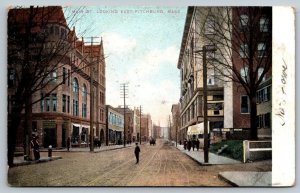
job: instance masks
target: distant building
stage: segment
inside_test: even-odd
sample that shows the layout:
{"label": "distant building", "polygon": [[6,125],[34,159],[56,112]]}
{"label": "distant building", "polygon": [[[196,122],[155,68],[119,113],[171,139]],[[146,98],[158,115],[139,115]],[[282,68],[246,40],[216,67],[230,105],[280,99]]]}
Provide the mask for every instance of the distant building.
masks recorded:
{"label": "distant building", "polygon": [[[134,110],[128,109],[130,108],[125,108],[125,122],[126,135],[126,139],[127,143],[129,142],[133,142],[134,140],[133,141],[134,131]],[[124,108],[120,107],[116,108],[116,110],[120,113],[124,115]]]}
{"label": "distant building", "polygon": [[107,124],[106,133],[106,145],[117,144],[123,144],[124,130],[124,116],[122,113],[118,112],[118,110],[109,105],[106,105],[106,113],[107,121],[106,126]]}
{"label": "distant building", "polygon": [[178,130],[180,127],[180,115],[179,104],[173,104],[172,107],[171,111],[172,113],[172,117],[171,134],[171,140],[173,141],[177,141],[178,143],[179,139],[178,141],[179,136],[179,132]]}

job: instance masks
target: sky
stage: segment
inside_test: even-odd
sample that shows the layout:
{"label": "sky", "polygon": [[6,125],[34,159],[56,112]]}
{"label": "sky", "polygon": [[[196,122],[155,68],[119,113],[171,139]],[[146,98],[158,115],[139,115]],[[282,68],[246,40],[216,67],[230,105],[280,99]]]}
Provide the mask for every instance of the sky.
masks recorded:
{"label": "sky", "polygon": [[125,104],[132,108],[142,106],[142,112],[151,114],[153,123],[163,126],[168,126],[168,118],[171,113],[172,104],[178,103],[180,95],[180,72],[177,65],[185,21],[187,7],[144,7],[140,6],[130,7],[120,6],[118,7],[69,7],[65,8],[65,14],[67,19],[77,11],[76,19],[69,19],[68,22],[71,29],[75,26],[77,36],[91,37],[94,36],[99,37],[98,43],[102,37],[106,62],[106,103],[115,107],[123,104],[123,99],[121,98],[120,83],[128,83],[128,97]]}

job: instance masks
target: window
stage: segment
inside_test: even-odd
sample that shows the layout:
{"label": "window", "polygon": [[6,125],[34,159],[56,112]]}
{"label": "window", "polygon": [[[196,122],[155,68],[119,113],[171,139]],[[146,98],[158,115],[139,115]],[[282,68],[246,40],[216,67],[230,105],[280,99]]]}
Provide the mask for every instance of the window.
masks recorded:
{"label": "window", "polygon": [[265,113],[267,114],[262,114],[257,116],[257,127],[260,128],[270,128],[271,126],[271,114],[269,113]]}
{"label": "window", "polygon": [[215,80],[214,82],[215,78],[215,69],[213,68],[208,68],[207,71],[207,85],[215,85]]}
{"label": "window", "polygon": [[248,67],[245,67],[240,70],[241,78],[245,81],[243,82],[247,82],[249,79],[249,72]]}
{"label": "window", "polygon": [[249,55],[249,48],[247,44],[241,44],[239,54],[240,52],[240,57],[243,58],[247,58]]}
{"label": "window", "polygon": [[[257,78],[258,80],[261,76],[264,70],[264,68],[259,68],[258,71],[258,78]],[[265,81],[265,74],[262,79],[262,81]]]}
{"label": "window", "polygon": [[63,77],[62,84],[65,84],[66,82],[66,69],[67,68],[63,67]]}
{"label": "window", "polygon": [[68,68],[68,73],[67,82],[68,86],[70,86],[70,82],[71,74],[70,70]]}
{"label": "window", "polygon": [[54,71],[52,73],[52,81],[55,82],[57,81],[57,73],[58,72]]}
{"label": "window", "polygon": [[62,112],[66,112],[67,100],[67,99],[66,95],[62,95]]}
{"label": "window", "polygon": [[57,95],[56,94],[52,94],[52,111],[55,112],[57,111]]}
{"label": "window", "polygon": [[67,96],[67,112],[70,113],[70,96]]}
{"label": "window", "polygon": [[82,93],[83,98],[82,101],[83,99],[82,108],[82,117],[86,118],[87,116],[87,89],[85,84],[83,84]]}
{"label": "window", "polygon": [[[74,78],[73,81],[73,92],[76,94],[78,94],[79,90],[79,86],[77,78]],[[77,95],[77,97],[78,97],[78,96]]]}
{"label": "window", "polygon": [[74,95],[73,102],[73,114],[74,116],[78,116],[79,114],[78,106],[79,92],[79,86],[78,81],[75,77],[73,80],[73,97]]}
{"label": "window", "polygon": [[248,15],[243,14],[241,15],[240,16],[240,29],[242,30],[246,30],[247,29],[249,20]]}
{"label": "window", "polygon": [[249,113],[249,101],[248,96],[241,96],[241,113]]}
{"label": "window", "polygon": [[257,46],[257,50],[258,54],[257,52],[258,57],[265,57],[266,55],[266,44],[264,43],[259,43]]}
{"label": "window", "polygon": [[46,104],[46,111],[49,112],[50,110],[50,97],[49,96],[45,98]]}
{"label": "window", "polygon": [[100,109],[100,121],[104,121],[104,110],[102,109]]}
{"label": "window", "polygon": [[270,30],[268,29],[269,23],[269,19],[268,19],[264,17],[263,16],[260,20],[259,24],[260,26],[260,32],[267,32]]}
{"label": "window", "polygon": [[271,86],[267,86],[269,87],[266,87],[257,91],[256,100],[257,98],[257,103],[259,103],[266,102],[271,100]]}

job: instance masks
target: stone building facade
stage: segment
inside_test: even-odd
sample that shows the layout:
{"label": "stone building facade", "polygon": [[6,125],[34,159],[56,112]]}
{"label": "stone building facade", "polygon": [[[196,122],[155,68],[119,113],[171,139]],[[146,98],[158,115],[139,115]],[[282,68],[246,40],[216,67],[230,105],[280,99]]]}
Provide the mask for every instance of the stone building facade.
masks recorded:
{"label": "stone building facade", "polygon": [[[235,138],[250,138],[250,105],[249,92],[254,96],[251,101],[256,101],[254,90],[259,89],[257,82],[261,81],[262,86],[272,73],[271,66],[272,60],[269,53],[271,53],[271,29],[272,11],[270,7],[188,7],[177,68],[180,70],[181,81],[180,112],[181,125],[179,131],[180,140],[187,138],[187,131],[190,126],[203,122],[203,52],[204,48],[213,47],[210,51],[206,52],[207,78],[207,105],[208,109],[207,113],[211,134],[211,138],[215,135],[224,138],[227,136]],[[245,85],[241,84],[242,78],[247,85],[251,79],[252,89],[246,90]],[[258,115],[263,113],[260,106],[256,111]]]}

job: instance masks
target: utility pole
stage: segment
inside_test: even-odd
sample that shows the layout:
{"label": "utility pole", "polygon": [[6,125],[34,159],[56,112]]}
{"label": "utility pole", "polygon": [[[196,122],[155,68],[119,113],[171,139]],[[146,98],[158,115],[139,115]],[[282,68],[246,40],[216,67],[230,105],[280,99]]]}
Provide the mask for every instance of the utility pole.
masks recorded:
{"label": "utility pole", "polygon": [[124,113],[124,133],[123,144],[125,148],[126,144],[126,133],[127,135],[126,130],[126,105],[125,98],[129,97],[128,96],[128,84],[126,83],[122,83],[121,86],[121,97],[123,97]]}
{"label": "utility pole", "polygon": [[203,98],[204,106],[203,104],[204,112],[204,162],[207,163],[208,163],[208,158],[209,160],[208,153],[208,136],[207,119],[207,72],[206,55],[206,48],[207,47],[203,46]]}
{"label": "utility pole", "polygon": [[202,48],[202,50],[195,51],[195,53],[202,52],[203,52],[203,104],[204,102],[203,107],[204,114],[203,112],[204,126],[204,162],[207,163],[208,163],[209,159],[208,148],[208,130],[207,111],[207,69],[206,56],[207,52],[214,52],[217,50],[215,46],[216,45],[204,45]]}
{"label": "utility pole", "polygon": [[168,138],[172,141],[171,128],[171,123],[170,114],[169,117],[169,132],[168,133],[169,137]]}
{"label": "utility pole", "polygon": [[140,104],[140,113],[139,111],[140,114],[140,145],[141,143],[142,132],[141,131],[142,131],[141,129],[141,125],[142,117],[141,116],[142,112],[141,114],[142,109]]}
{"label": "utility pole", "polygon": [[[176,108],[175,117],[175,121],[176,125],[175,123],[176,135],[176,146],[177,148],[178,139],[178,135],[177,137],[178,133],[178,130],[177,132],[178,128],[178,115],[177,110]],[[173,122],[174,124],[174,121]]]}
{"label": "utility pole", "polygon": [[87,43],[91,43],[91,46],[89,51],[90,56],[89,60],[90,70],[90,152],[93,152],[94,150],[94,76],[93,78],[95,70],[94,69],[94,62],[93,57],[94,59],[93,52],[93,44],[96,43],[100,43],[98,42],[94,42],[94,39],[98,39],[100,37],[87,37],[91,39],[91,42],[85,42]]}

